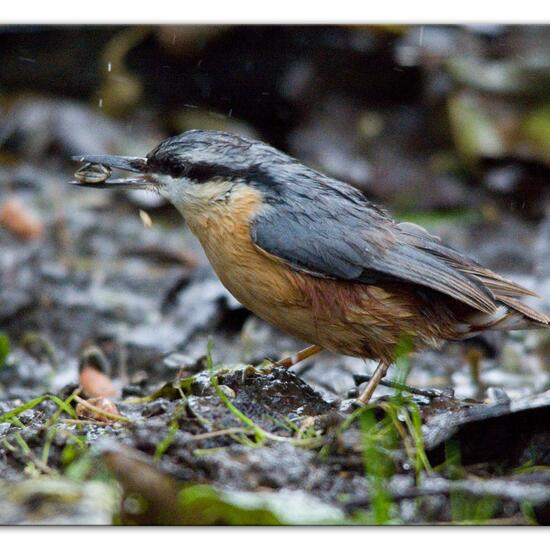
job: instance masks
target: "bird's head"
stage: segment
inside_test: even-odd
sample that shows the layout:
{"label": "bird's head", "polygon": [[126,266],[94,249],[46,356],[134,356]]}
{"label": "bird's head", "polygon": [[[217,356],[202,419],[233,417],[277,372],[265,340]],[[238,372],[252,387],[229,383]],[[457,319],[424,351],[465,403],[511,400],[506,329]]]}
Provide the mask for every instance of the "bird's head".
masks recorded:
{"label": "bird's head", "polygon": [[104,177],[95,178],[84,173],[76,183],[81,186],[108,189],[142,189],[157,192],[175,205],[185,215],[192,208],[205,208],[213,204],[227,202],[235,192],[246,190],[255,192],[270,187],[272,192],[276,192],[277,182],[269,181],[269,174],[277,164],[284,171],[285,167],[297,162],[279,151],[263,143],[223,132],[199,130],[191,130],[162,142],[144,158],[101,155],[74,157],[93,169],[96,164],[135,173],[132,177],[108,180],[109,170]]}

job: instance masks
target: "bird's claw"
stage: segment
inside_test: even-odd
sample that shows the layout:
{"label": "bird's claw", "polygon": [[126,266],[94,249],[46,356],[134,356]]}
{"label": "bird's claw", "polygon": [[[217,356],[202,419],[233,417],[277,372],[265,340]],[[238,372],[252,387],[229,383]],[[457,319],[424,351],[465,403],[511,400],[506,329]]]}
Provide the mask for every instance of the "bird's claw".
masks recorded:
{"label": "bird's claw", "polygon": [[362,402],[358,399],[346,399],[340,403],[339,409],[338,409],[340,413],[345,414],[350,414],[364,407],[365,407],[365,403]]}

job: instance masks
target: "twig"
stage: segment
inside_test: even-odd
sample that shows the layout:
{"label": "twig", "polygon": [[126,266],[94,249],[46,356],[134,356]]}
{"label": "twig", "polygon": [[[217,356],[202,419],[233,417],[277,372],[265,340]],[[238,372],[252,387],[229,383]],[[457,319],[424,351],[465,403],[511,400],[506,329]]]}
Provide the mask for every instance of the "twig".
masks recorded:
{"label": "twig", "polygon": [[51,468],[35,455],[25,442],[23,446],[19,442],[20,450],[6,440],[3,440],[2,443],[5,448],[13,454],[17,456],[18,455],[27,459],[39,470],[43,473],[49,475],[55,475],[58,473],[53,469]]}
{"label": "twig", "polygon": [[237,428],[229,428],[191,436],[187,441],[194,441],[203,440],[216,437],[240,433],[246,435],[253,435],[254,433],[251,429]]}
{"label": "twig", "polygon": [[[379,384],[387,387],[430,398],[434,398],[443,397],[454,400],[454,398],[448,395],[446,392],[434,389],[421,389],[405,384],[390,380],[382,379]],[[353,377],[354,382],[357,386],[363,383],[371,380],[372,376],[360,374],[355,374]]]}

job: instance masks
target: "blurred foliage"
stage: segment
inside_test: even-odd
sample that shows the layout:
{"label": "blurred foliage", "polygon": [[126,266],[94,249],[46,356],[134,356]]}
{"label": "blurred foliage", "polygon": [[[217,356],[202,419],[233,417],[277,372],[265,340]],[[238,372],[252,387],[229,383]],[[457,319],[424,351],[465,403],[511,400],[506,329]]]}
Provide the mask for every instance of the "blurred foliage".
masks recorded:
{"label": "blurred foliage", "polygon": [[4,367],[7,358],[10,352],[10,342],[8,336],[0,332],[0,369]]}

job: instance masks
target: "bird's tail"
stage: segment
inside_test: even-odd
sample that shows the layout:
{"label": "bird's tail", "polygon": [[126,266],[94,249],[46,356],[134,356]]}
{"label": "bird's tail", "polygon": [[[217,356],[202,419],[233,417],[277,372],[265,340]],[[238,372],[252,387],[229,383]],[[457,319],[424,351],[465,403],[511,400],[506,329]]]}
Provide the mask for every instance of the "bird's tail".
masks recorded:
{"label": "bird's tail", "polygon": [[550,328],[550,317],[527,306],[515,298],[500,295],[498,298],[499,305],[494,313],[477,313],[468,320],[473,333],[489,330],[522,330],[546,328]]}

